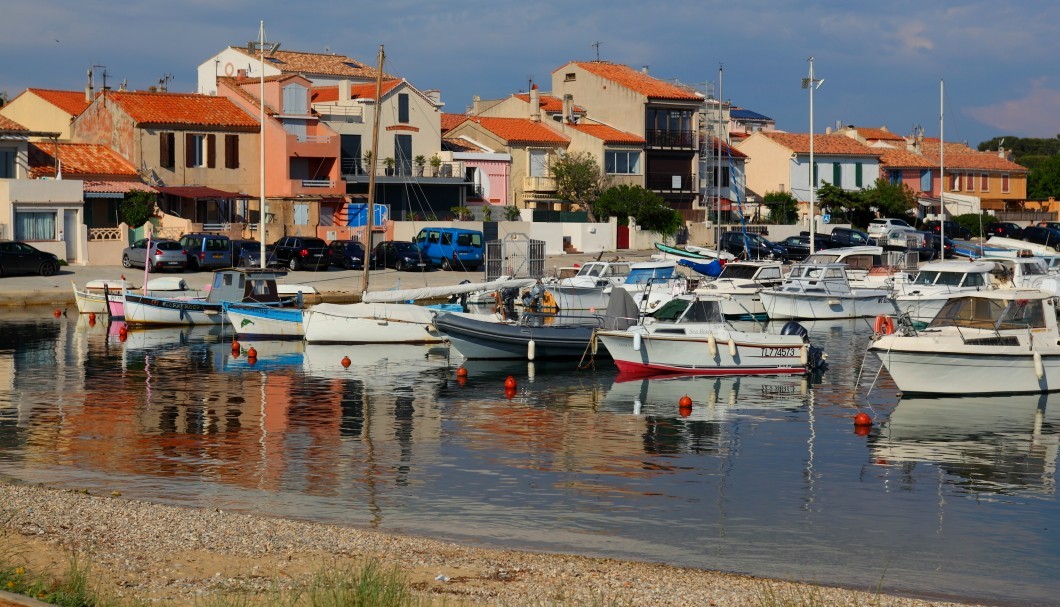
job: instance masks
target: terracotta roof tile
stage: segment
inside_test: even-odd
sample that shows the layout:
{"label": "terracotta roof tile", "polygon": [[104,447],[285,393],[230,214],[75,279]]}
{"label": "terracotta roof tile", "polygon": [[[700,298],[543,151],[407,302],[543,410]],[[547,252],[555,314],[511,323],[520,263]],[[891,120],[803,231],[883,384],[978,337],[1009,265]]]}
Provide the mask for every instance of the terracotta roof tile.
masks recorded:
{"label": "terracotta roof tile", "polygon": [[30,142],[28,155],[30,175],[35,178],[55,175],[55,159],[57,147],[62,173],[67,176],[86,175],[94,176],[135,177],[139,174],[134,166],[108,147],[100,144]]}
{"label": "terracotta roof tile", "polygon": [[932,163],[928,158],[905,149],[889,148],[877,148],[881,154],[880,162],[882,167],[891,168],[936,168],[938,163]]}
{"label": "terracotta roof tile", "polygon": [[[539,95],[539,107],[544,111],[550,113],[561,113],[563,110],[563,100],[555,96],[544,94]],[[527,93],[513,94],[513,97],[519,99],[528,104],[530,103],[530,95]],[[586,114],[586,108],[574,104],[572,109],[576,113]]]}
{"label": "terracotta roof tile", "polygon": [[[947,142],[945,146],[945,170],[972,170],[993,171],[1028,172],[1027,168],[1000,156],[995,152],[980,152],[961,143]],[[929,140],[925,138],[921,148],[921,154],[934,166],[939,166],[941,162],[939,151],[940,147],[938,138]]]}
{"label": "terracotta roof tile", "polygon": [[486,150],[468,140],[460,138],[443,138],[442,141],[443,149],[455,152],[472,152],[476,153],[485,152]]}
{"label": "terracotta roof tile", "polygon": [[[847,136],[838,134],[813,135],[815,155],[850,155],[879,156],[881,151],[869,147]],[[809,154],[810,138],[809,133],[794,133],[764,132],[760,134],[799,154]]]}
{"label": "terracotta roof tile", "polygon": [[[338,86],[333,86],[313,87],[311,93],[311,101],[315,103],[334,102],[339,100]],[[357,83],[350,86],[351,94],[350,99],[375,99],[375,92],[376,84],[374,83]],[[384,96],[404,81],[400,79],[392,79],[382,82],[382,93]]]}
{"label": "terracotta roof tile", "polygon": [[29,132],[30,130],[22,125],[4,116],[0,115],[0,131],[18,131]]}
{"label": "terracotta roof tile", "polygon": [[469,119],[510,143],[531,143],[564,144],[569,143],[569,138],[549,128],[542,123],[522,118],[475,117]]}
{"label": "terracotta roof tile", "polygon": [[905,141],[904,137],[894,133],[884,128],[862,127],[854,127],[855,132],[864,139],[872,141]]}
{"label": "terracotta roof tile", "polygon": [[693,101],[701,102],[703,97],[680,87],[645,74],[628,66],[606,62],[574,62],[574,64],[591,73],[614,82],[650,98]]}
{"label": "terracotta roof tile", "polygon": [[441,113],[441,131],[443,134],[456,126],[468,118],[468,116],[463,114],[445,113]]}
{"label": "terracotta roof tile", "polygon": [[[245,78],[219,77],[217,80],[219,89],[223,84],[230,90],[234,92],[252,105],[260,107],[260,89],[253,86],[253,82],[257,82],[259,87],[261,81],[260,77],[257,81]],[[267,116],[275,116],[278,112],[274,107],[267,103],[263,105]],[[266,82],[277,78],[265,78]]]}
{"label": "terracotta roof tile", "polygon": [[[377,70],[359,61],[343,55],[324,53],[315,53],[281,50],[265,57],[266,63],[286,73],[299,73],[354,77],[366,79],[376,79]],[[261,57],[258,53],[245,47],[231,47],[255,59]]]}
{"label": "terracotta roof tile", "polygon": [[104,97],[116,103],[140,125],[151,124],[163,124],[226,127],[259,127],[259,120],[243,110],[226,97],[181,93],[113,92],[109,92]]}
{"label": "terracotta roof tile", "polygon": [[735,148],[730,146],[720,139],[716,139],[714,145],[706,144],[712,148],[710,149],[717,150],[720,148],[721,155],[726,156],[730,155],[734,158],[748,158],[746,154]]}
{"label": "terracotta roof tile", "polygon": [[89,103],[85,98],[85,93],[82,91],[69,91],[32,88],[26,89],[44,100],[73,116],[77,116],[87,108]]}
{"label": "terracotta roof tile", "polygon": [[643,137],[620,130],[607,125],[597,124],[586,124],[566,124],[567,127],[578,131],[601,140],[606,143],[621,144],[644,144],[646,140]]}
{"label": "terracotta roof tile", "polygon": [[155,188],[138,181],[106,180],[84,180],[84,192],[89,193],[110,193],[123,194],[134,191],[157,192]]}

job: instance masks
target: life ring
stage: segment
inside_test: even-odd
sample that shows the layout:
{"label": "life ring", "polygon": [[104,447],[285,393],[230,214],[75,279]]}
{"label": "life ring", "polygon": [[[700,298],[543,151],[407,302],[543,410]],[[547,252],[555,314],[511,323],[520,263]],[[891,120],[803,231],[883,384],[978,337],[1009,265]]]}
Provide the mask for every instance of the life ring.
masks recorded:
{"label": "life ring", "polygon": [[874,331],[876,334],[885,335],[893,334],[895,331],[894,319],[889,316],[881,314],[875,318]]}
{"label": "life ring", "polygon": [[225,75],[229,77],[233,76],[235,71],[234,66],[231,62],[227,62],[225,66]]}

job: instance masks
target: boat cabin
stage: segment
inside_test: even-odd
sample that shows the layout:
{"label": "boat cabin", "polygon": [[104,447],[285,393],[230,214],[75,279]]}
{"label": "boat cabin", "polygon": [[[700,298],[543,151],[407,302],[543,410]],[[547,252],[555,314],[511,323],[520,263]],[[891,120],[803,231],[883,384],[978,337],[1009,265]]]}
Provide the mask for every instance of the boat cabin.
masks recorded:
{"label": "boat cabin", "polygon": [[1006,280],[1003,268],[993,263],[952,261],[925,264],[910,283],[903,285],[909,289],[928,286],[964,288],[1002,288],[1011,287],[1011,283]]}
{"label": "boat cabin", "polygon": [[[950,299],[927,327],[926,331],[947,327],[1000,331],[1008,331],[1017,330],[1021,332],[1051,329],[1055,331],[1056,323],[1055,309],[1051,298],[1046,294],[1035,291],[1007,291],[1003,292],[979,293],[972,295]],[[999,336],[995,339],[1004,339]]]}
{"label": "boat cabin", "polygon": [[847,269],[844,264],[836,263],[814,264],[805,263],[794,266],[789,273],[784,283],[778,287],[778,291],[787,292],[825,294],[847,294],[851,292],[851,288],[847,275]]}
{"label": "boat cabin", "polygon": [[612,262],[594,261],[582,265],[575,277],[562,280],[561,285],[582,287],[591,286],[604,286],[622,283],[631,271],[631,264],[627,262]]}
{"label": "boat cabin", "polygon": [[672,261],[664,261],[660,262],[647,262],[635,263],[631,265],[628,273],[623,282],[623,285],[638,285],[642,287],[650,283],[656,283],[668,280],[674,278],[676,273],[676,262]]}
{"label": "boat cabin", "polygon": [[277,303],[281,300],[277,284],[277,279],[287,274],[283,272],[233,268],[215,271],[212,283],[206,301],[211,303],[232,302]]}
{"label": "boat cabin", "polygon": [[[704,298],[694,295],[683,295],[672,299],[660,307],[652,316],[657,323],[670,323],[674,324],[689,323],[724,323],[724,317],[722,313],[719,298]],[[656,328],[655,332],[665,332]]]}

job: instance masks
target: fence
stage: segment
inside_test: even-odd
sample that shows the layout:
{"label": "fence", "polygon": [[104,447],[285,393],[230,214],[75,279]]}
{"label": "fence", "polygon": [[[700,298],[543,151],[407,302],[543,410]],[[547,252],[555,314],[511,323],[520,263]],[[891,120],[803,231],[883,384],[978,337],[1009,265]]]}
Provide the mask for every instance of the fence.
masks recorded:
{"label": "fence", "polygon": [[485,263],[487,281],[497,280],[502,276],[508,276],[514,278],[530,278],[539,279],[544,276],[545,258],[545,242],[540,240],[534,240],[524,233],[512,233],[500,240],[486,242]]}

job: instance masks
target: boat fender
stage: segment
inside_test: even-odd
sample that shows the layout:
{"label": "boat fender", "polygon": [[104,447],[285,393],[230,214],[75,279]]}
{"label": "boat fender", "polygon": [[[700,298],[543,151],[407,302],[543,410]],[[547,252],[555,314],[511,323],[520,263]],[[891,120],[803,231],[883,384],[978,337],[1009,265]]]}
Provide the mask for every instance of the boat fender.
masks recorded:
{"label": "boat fender", "polygon": [[800,362],[804,367],[808,364],[809,360],[809,345],[804,345],[800,350]]}
{"label": "boat fender", "polygon": [[1040,353],[1034,350],[1033,357],[1034,368],[1037,379],[1041,380],[1044,376],[1044,369],[1042,359]]}
{"label": "boat fender", "polygon": [[634,351],[640,351],[642,343],[642,337],[640,333],[635,333],[633,336],[633,342],[632,347]]}
{"label": "boat fender", "polygon": [[875,319],[874,328],[874,332],[879,335],[889,335],[895,333],[895,328],[894,319],[889,316],[880,313]]}
{"label": "boat fender", "polygon": [[527,361],[534,361],[536,353],[536,343],[534,339],[530,339],[527,344]]}
{"label": "boat fender", "polygon": [[716,358],[718,351],[716,338],[712,333],[708,337],[708,344],[709,352],[712,358]]}
{"label": "boat fender", "polygon": [[737,347],[734,338],[730,338],[728,345],[729,353],[732,358],[735,358],[737,355]]}

